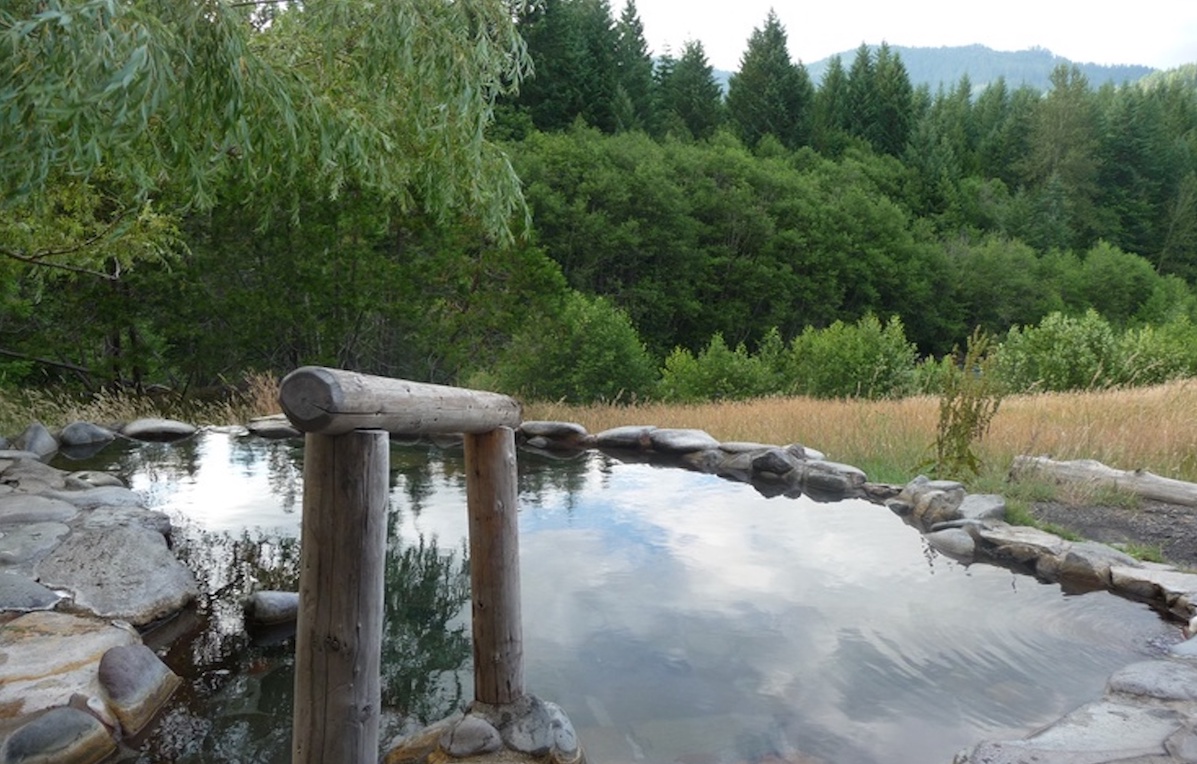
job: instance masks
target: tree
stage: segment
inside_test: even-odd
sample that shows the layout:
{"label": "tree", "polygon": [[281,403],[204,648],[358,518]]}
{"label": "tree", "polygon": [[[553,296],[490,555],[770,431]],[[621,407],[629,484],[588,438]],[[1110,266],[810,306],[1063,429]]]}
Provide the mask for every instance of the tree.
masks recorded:
{"label": "tree", "polygon": [[0,11],[0,197],[6,203],[41,199],[52,182],[90,182],[103,172],[129,186],[121,201],[130,208],[171,186],[185,205],[210,206],[216,184],[229,175],[242,179],[253,194],[244,201],[275,210],[296,208],[296,180],[332,198],[348,184],[360,184],[404,205],[436,210],[469,205],[499,233],[519,203],[518,182],[501,154],[482,137],[496,97],[518,85],[528,64],[507,3],[499,0],[466,0],[445,5],[402,0],[379,6],[359,0],[331,0],[315,4],[177,3],[160,0],[84,0],[80,2],[16,0]]}
{"label": "tree", "polygon": [[638,15],[634,0],[628,0],[616,26],[617,40],[615,59],[618,76],[618,88],[625,105],[616,109],[616,128],[621,129],[648,129],[653,120],[653,64],[644,35],[643,25]]}
{"label": "tree", "polygon": [[811,143],[814,112],[814,90],[804,66],[792,63],[789,55],[786,33],[775,12],[771,8],[762,27],[754,29],[740,64],[740,70],[730,78],[727,99],[729,117],[741,139],[753,148],[765,134],[771,134],[788,148],[794,149]]}
{"label": "tree", "polygon": [[836,156],[843,150],[850,125],[850,119],[848,99],[848,81],[840,56],[835,54],[830,60],[815,98],[815,110],[813,132],[813,143],[818,150],[826,155]]}
{"label": "tree", "polygon": [[875,76],[874,121],[868,137],[877,151],[893,156],[900,156],[906,147],[912,124],[913,90],[900,55],[890,49],[887,43],[882,42],[876,60],[874,72]]}
{"label": "tree", "polygon": [[1032,188],[1047,190],[1053,201],[1058,198],[1064,221],[1069,230],[1069,246],[1085,246],[1093,237],[1098,227],[1097,210],[1094,203],[1098,190],[1098,116],[1087,80],[1076,66],[1059,65],[1051,74],[1052,88],[1036,108],[1029,136],[1029,152],[1020,165],[1025,179]]}
{"label": "tree", "polygon": [[701,42],[687,41],[678,60],[668,62],[668,66],[662,68],[658,86],[660,90],[660,108],[664,111],[669,124],[683,126],[691,136],[697,139],[709,139],[723,120],[722,92],[714,76]]}
{"label": "tree", "polygon": [[547,132],[566,129],[578,118],[607,133],[616,130],[616,107],[619,78],[617,53],[619,38],[607,0],[545,0],[529,6],[520,20],[519,28],[527,42],[527,49],[533,63],[533,75],[521,87],[517,104],[529,112],[536,127]]}
{"label": "tree", "polygon": [[[37,335],[49,355],[67,354],[88,371],[136,383],[165,358],[169,343],[150,315],[147,297],[172,294],[187,244],[179,233],[186,217],[222,202],[243,211],[246,233],[291,223],[359,192],[370,199],[378,220],[421,210],[436,221],[454,209],[468,209],[484,241],[510,239],[510,219],[523,205],[517,178],[502,152],[484,138],[497,96],[516,88],[528,62],[507,1],[481,0],[438,5],[402,0],[379,7],[361,0],[339,0],[309,5],[229,2],[173,3],[156,0],[18,1],[0,8],[0,254],[8,259],[3,341],[25,346]],[[46,315],[85,334],[83,343],[68,337],[53,347],[50,333],[28,331]],[[171,273],[153,266],[174,256]],[[325,270],[326,284],[342,275]],[[109,285],[86,284],[85,274]]]}

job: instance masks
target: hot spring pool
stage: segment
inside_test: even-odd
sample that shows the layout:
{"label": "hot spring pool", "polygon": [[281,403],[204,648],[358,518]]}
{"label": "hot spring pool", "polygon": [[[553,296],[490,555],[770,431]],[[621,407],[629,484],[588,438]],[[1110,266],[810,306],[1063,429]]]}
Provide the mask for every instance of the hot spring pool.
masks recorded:
{"label": "hot spring pool", "polygon": [[[947,764],[957,750],[989,737],[1017,737],[1100,695],[1108,674],[1179,639],[1179,631],[1144,606],[1101,592],[1066,597],[1057,586],[986,564],[963,566],[930,550],[919,534],[882,506],[854,500],[823,504],[804,499],[764,498],[747,485],[677,469],[625,462],[594,451],[563,461],[520,452],[520,519],[526,687],[569,713],[590,762],[755,762],[778,758],[797,764]],[[253,642],[243,631],[238,601],[253,588],[295,588],[302,484],[302,443],[266,440],[210,429],[185,442],[112,448],[84,466],[112,470],[176,520],[179,552],[197,568],[212,603],[149,639],[173,645],[164,658],[190,682],[161,722],[126,750],[127,761],[278,762],[288,761],[292,642]],[[391,733],[415,719],[431,721],[446,716],[472,698],[466,575],[463,550],[467,526],[462,451],[416,445],[393,447],[384,679]]]}

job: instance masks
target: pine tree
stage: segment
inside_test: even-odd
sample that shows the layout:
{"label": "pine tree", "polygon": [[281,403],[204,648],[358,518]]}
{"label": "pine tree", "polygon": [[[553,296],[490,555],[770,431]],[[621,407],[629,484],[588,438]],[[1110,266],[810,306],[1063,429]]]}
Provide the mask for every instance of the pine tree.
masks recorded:
{"label": "pine tree", "polygon": [[701,42],[692,40],[685,42],[680,59],[661,70],[662,105],[676,123],[684,127],[696,139],[710,138],[723,120],[722,91],[714,76]]}
{"label": "pine tree", "polygon": [[842,150],[848,135],[850,120],[848,109],[847,77],[840,56],[836,55],[830,59],[821,84],[815,96],[815,110],[813,133],[813,143],[822,152],[829,155],[838,155]]}
{"label": "pine tree", "polygon": [[730,78],[727,102],[730,121],[745,144],[755,146],[765,134],[771,134],[785,146],[791,149],[810,144],[814,119],[814,90],[804,66],[792,62],[789,56],[786,33],[775,12],[770,9],[763,27],[755,29],[749,39],[747,49],[742,57],[739,72]]}
{"label": "pine tree", "polygon": [[616,129],[648,129],[653,120],[653,64],[644,35],[643,25],[638,15],[634,0],[628,0],[616,26],[617,38],[615,57],[621,106],[616,109]]}
{"label": "pine tree", "polygon": [[912,125],[912,99],[913,91],[907,72],[899,54],[891,50],[886,42],[882,42],[877,57],[875,67],[875,103],[874,121],[871,132],[871,141],[878,152],[900,157],[906,146]]}

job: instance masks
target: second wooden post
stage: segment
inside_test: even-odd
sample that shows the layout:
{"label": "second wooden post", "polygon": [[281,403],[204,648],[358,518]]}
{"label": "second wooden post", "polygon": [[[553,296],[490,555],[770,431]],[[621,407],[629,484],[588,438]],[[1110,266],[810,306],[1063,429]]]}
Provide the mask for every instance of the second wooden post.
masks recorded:
{"label": "second wooden post", "polygon": [[469,541],[472,594],[472,620],[476,701],[493,705],[510,703],[524,696],[523,658],[518,547],[517,471],[514,432],[510,427],[499,427],[489,432],[464,435],[469,523]]}

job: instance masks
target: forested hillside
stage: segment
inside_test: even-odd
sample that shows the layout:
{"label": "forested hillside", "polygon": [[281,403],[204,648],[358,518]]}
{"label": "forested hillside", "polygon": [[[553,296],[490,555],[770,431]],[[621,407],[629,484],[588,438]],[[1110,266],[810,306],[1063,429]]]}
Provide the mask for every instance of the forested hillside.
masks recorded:
{"label": "forested hillside", "polygon": [[[967,79],[937,91],[913,85],[901,53],[884,45],[832,61],[817,82],[787,51],[786,31],[771,13],[746,41],[741,68],[723,94],[699,41],[654,62],[633,2],[614,10],[606,0],[551,0],[510,13],[500,0],[469,0],[443,7],[406,0],[381,20],[361,0],[336,0],[317,9],[220,3],[207,15],[147,0],[124,0],[112,16],[100,2],[15,3],[0,12],[0,385],[58,383],[208,386],[257,370],[284,372],[300,364],[327,364],[422,380],[490,386],[544,398],[677,395],[685,364],[718,355],[740,375],[765,375],[732,393],[892,394],[917,357],[939,359],[979,327],[1026,349],[1044,329],[1107,334],[1134,358],[1156,357],[1159,336],[1183,348],[1197,337],[1197,86],[1191,76],[1154,77],[1148,85],[1094,85],[1074,66],[1056,67],[1046,90],[996,81],[980,89]],[[842,351],[865,335],[899,350],[890,385],[817,386],[808,360],[820,346]],[[1118,371],[1096,351],[1091,385],[1197,373],[1197,351],[1181,351],[1173,365]]]}
{"label": "forested hillside", "polygon": [[[912,83],[917,86],[924,85],[935,91],[942,87],[950,88],[967,76],[976,89],[1002,79],[1012,86],[1026,85],[1041,91],[1051,88],[1051,72],[1060,65],[1070,66],[1074,64],[1095,88],[1106,84],[1119,85],[1136,82],[1156,71],[1150,67],[1141,65],[1106,65],[1070,61],[1041,47],[1018,51],[998,51],[982,45],[931,47],[911,47],[895,45],[891,49],[902,58]],[[812,78],[820,82],[830,63],[830,57],[807,64]],[[852,50],[839,54],[840,59],[853,57]]]}

